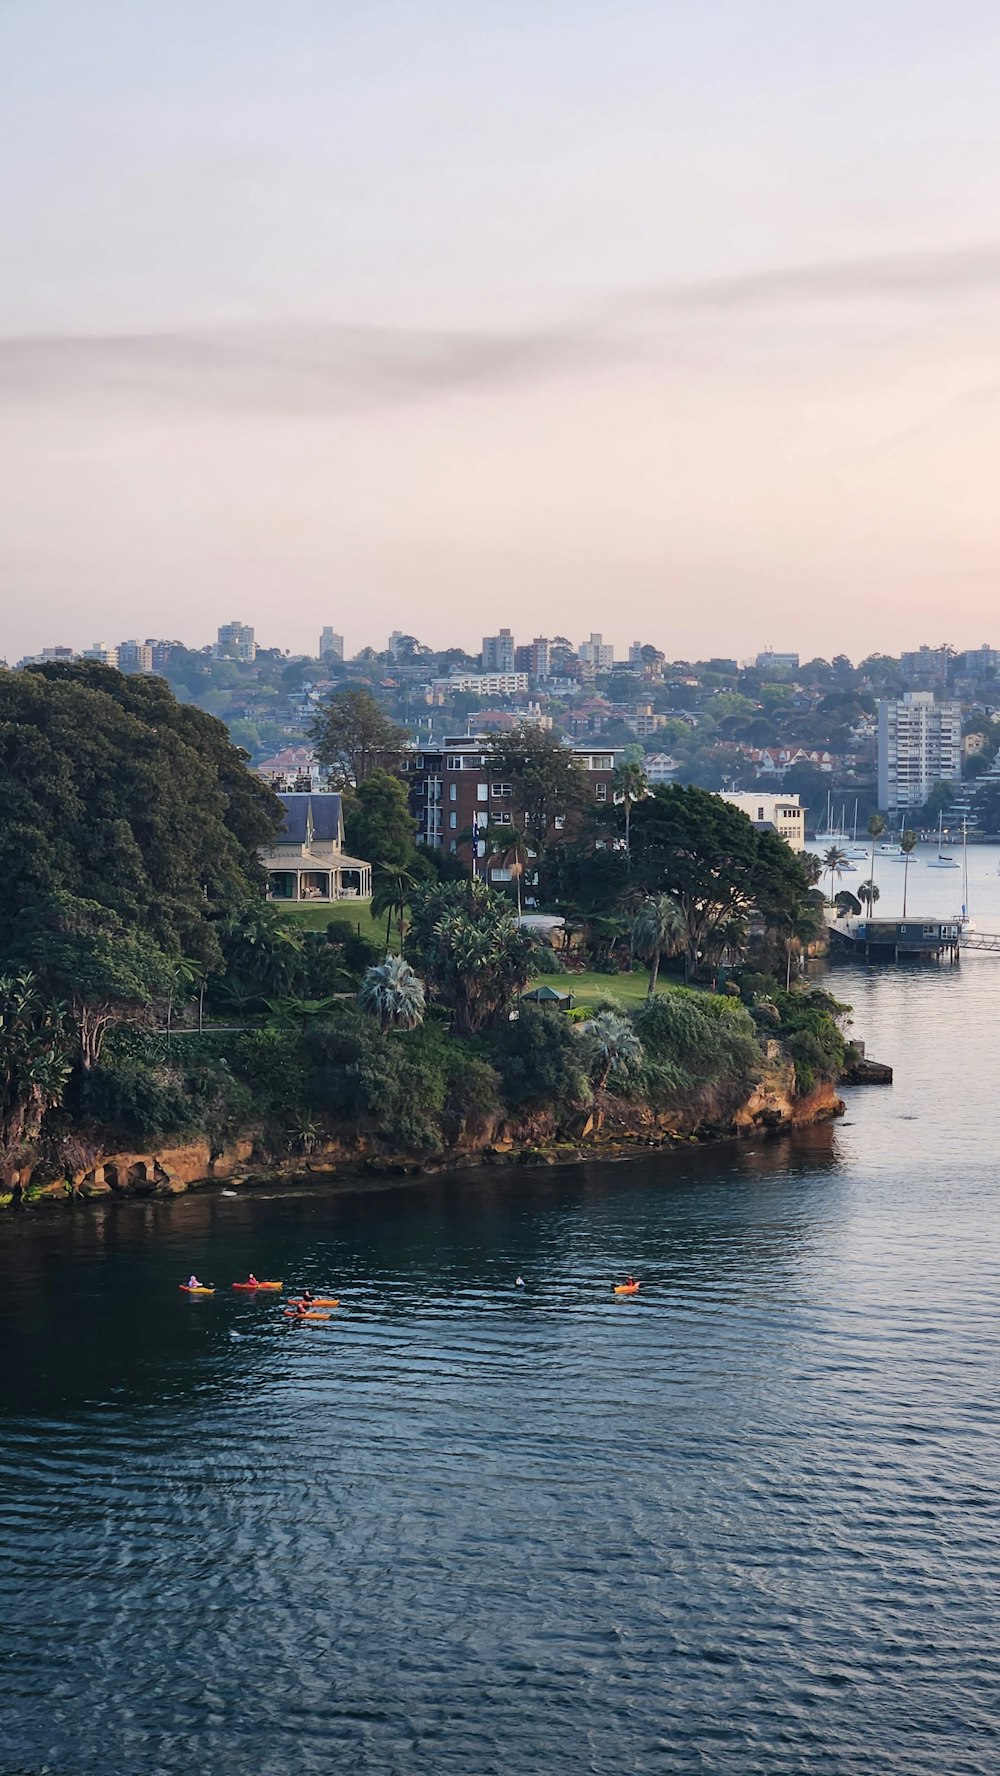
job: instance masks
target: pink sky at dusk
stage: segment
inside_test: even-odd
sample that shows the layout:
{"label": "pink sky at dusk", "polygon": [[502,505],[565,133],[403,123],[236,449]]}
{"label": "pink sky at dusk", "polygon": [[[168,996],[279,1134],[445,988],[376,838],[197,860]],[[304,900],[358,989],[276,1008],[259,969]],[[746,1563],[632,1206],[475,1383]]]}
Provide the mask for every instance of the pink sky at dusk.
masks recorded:
{"label": "pink sky at dusk", "polygon": [[8,150],[0,167],[5,274],[0,292],[0,655],[135,635],[205,642],[231,616],[255,624],[260,642],[313,652],[322,624],[343,630],[350,650],[399,629],[476,649],[487,630],[653,640],[675,658],[788,647],[829,656],[939,642],[999,644],[1000,510],[995,490],[1000,432],[1000,15],[992,5],[892,0],[834,8],[801,0],[616,5],[290,4],[37,0],[0,7],[0,98]]}

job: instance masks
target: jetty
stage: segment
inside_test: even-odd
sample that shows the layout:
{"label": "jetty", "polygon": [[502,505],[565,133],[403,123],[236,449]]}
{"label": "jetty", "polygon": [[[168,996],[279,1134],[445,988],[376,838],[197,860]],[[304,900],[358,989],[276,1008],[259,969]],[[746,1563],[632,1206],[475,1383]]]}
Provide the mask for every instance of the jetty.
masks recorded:
{"label": "jetty", "polygon": [[958,963],[962,950],[1000,954],[1000,933],[974,931],[965,918],[954,916],[944,919],[927,916],[902,919],[855,917],[846,916],[829,922],[828,931],[831,953],[845,954],[869,962],[897,961],[901,959],[926,959]]}

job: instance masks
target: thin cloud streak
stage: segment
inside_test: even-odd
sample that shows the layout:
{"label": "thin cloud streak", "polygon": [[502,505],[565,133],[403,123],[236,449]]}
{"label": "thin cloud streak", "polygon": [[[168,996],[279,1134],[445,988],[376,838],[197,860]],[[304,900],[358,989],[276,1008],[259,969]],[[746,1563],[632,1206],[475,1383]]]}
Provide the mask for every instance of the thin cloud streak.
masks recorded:
{"label": "thin cloud streak", "polygon": [[536,331],[484,332],[284,323],[127,334],[22,336],[0,339],[0,397],[55,404],[72,397],[166,402],[180,407],[319,417],[386,407],[508,385],[523,385],[662,350],[664,336],[651,334],[649,324],[682,317],[688,324],[795,311],[805,323],[817,310],[859,302],[874,304],[994,295],[1000,291],[1000,243],[953,251],[922,251],[793,266],[621,295],[606,301],[586,319]]}

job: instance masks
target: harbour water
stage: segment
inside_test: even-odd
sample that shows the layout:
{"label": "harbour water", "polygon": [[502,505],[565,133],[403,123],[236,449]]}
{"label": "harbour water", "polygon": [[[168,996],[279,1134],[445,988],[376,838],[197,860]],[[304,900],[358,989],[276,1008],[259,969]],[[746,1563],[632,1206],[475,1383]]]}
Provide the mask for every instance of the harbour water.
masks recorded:
{"label": "harbour water", "polygon": [[[1000,1182],[995,1125],[1000,956],[966,956],[958,967],[840,968],[830,976],[872,1054],[895,1065],[895,1086],[852,1091],[844,1121],[773,1142],[537,1173],[476,1172],[400,1188],[336,1195],[315,1187],[246,1201],[214,1195],[10,1219],[0,1227],[0,1770],[71,1776],[151,1776],[158,1771],[443,1773],[718,1772],[722,1776],[985,1776],[1000,1767],[1000,1530],[996,1508],[1000,1454]],[[275,1303],[239,1298],[227,1285],[249,1269],[343,1297],[329,1325],[290,1326]],[[970,853],[976,924],[1000,931],[1000,852]],[[910,910],[956,911],[962,878],[914,866]],[[225,1287],[211,1299],[186,1300],[176,1285],[191,1269]],[[880,862],[881,911],[898,906],[902,864]],[[615,1300],[611,1285],[631,1269],[643,1282],[636,1300]]]}

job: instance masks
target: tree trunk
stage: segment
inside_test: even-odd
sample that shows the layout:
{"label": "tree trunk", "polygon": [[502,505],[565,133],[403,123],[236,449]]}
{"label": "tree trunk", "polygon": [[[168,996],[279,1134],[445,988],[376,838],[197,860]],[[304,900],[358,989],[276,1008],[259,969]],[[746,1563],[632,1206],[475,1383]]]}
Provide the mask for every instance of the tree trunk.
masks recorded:
{"label": "tree trunk", "polygon": [[385,944],[385,949],[388,956],[391,952],[391,927],[394,909],[390,904],[387,914],[387,922]]}
{"label": "tree trunk", "polygon": [[658,975],[660,960],[660,950],[658,945],[654,951],[651,963],[649,981],[647,992],[647,997],[652,998],[655,993]]}
{"label": "tree trunk", "polygon": [[625,844],[627,872],[630,870],[630,819],[631,803],[626,796],[624,807],[625,807]]}
{"label": "tree trunk", "polygon": [[792,954],[792,939],[789,938],[786,945],[786,992],[790,991],[791,960]]}
{"label": "tree trunk", "polygon": [[905,921],[906,917],[907,897],[908,868],[909,864],[909,854],[907,851],[904,861],[904,888],[902,912],[902,916]]}

